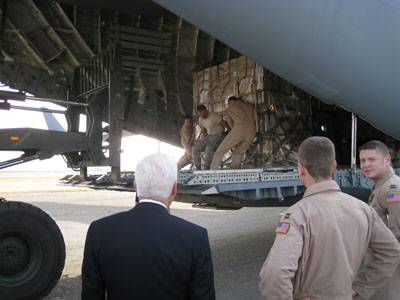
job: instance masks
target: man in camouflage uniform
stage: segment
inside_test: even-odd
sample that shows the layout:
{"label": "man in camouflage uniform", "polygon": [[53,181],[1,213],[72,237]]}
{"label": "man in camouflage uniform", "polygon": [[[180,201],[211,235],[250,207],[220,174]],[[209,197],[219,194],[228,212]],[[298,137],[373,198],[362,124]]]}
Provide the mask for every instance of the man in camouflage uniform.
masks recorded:
{"label": "man in camouflage uniform", "polygon": [[230,132],[230,126],[224,121],[220,115],[214,112],[208,111],[204,105],[200,105],[196,108],[199,116],[199,120],[198,122],[202,132],[202,139],[195,144],[192,149],[192,153],[193,157],[194,165],[197,170],[201,170],[201,153],[205,151],[204,164],[204,169],[206,170],[210,169],[210,165],[215,151],[218,147],[221,142],[224,138],[224,127]]}
{"label": "man in camouflage uniform", "polygon": [[192,118],[190,115],[186,115],[185,118],[183,126],[181,128],[180,133],[181,139],[181,143],[185,151],[184,155],[179,159],[178,164],[178,170],[182,169],[184,167],[190,163],[191,163],[192,159],[192,147],[194,143],[195,138],[194,134]]}
{"label": "man in camouflage uniform", "polygon": [[[380,217],[400,242],[400,177],[394,174],[394,170],[391,166],[391,157],[388,149],[384,143],[374,140],[367,143],[360,147],[360,161],[361,169],[365,177],[374,180],[374,186],[368,201],[368,204],[375,209]],[[376,300],[380,299],[391,300],[400,299],[400,265],[395,271],[392,277],[371,299]],[[374,255],[373,251],[369,249],[365,258],[365,262],[368,263]]]}

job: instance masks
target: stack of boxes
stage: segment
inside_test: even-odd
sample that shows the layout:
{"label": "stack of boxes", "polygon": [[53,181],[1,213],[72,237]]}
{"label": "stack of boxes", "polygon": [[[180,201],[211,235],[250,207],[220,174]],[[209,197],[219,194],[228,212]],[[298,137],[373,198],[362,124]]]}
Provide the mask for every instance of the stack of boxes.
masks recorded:
{"label": "stack of boxes", "polygon": [[199,72],[193,74],[193,87],[194,109],[201,104],[205,105],[210,111],[221,113],[226,109],[227,105],[225,101],[228,96],[238,96],[251,103],[263,103],[263,89],[264,71],[263,67],[247,57],[243,56],[236,59],[231,60],[220,65],[205,69]]}

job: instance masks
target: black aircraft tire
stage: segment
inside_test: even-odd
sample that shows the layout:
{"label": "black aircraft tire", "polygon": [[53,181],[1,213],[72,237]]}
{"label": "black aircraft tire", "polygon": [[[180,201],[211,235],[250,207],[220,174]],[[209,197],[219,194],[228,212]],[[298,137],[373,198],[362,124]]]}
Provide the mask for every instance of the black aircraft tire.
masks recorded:
{"label": "black aircraft tire", "polygon": [[61,275],[64,266],[65,258],[65,246],[63,237],[58,227],[52,218],[39,208],[26,203],[9,201],[0,203],[0,298],[6,300],[28,300],[41,299],[50,292],[57,282]]}

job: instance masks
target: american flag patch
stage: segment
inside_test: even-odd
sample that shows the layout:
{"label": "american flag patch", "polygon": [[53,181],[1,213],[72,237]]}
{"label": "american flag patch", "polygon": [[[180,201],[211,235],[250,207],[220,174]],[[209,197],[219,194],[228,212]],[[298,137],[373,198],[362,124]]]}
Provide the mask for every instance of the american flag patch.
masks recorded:
{"label": "american flag patch", "polygon": [[290,225],[290,223],[284,222],[280,222],[277,227],[275,232],[281,234],[285,234],[289,231]]}
{"label": "american flag patch", "polygon": [[387,203],[393,203],[400,202],[400,193],[390,193],[389,195],[388,193],[386,197]]}

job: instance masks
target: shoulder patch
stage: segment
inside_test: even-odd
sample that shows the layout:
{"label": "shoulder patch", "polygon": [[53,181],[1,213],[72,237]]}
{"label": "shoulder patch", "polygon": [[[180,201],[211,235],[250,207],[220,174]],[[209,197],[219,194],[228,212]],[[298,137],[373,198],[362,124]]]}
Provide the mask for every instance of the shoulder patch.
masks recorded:
{"label": "shoulder patch", "polygon": [[275,231],[275,233],[280,234],[287,234],[288,230],[289,232],[290,227],[290,223],[284,222],[280,222],[278,225],[278,226]]}
{"label": "shoulder patch", "polygon": [[386,200],[388,204],[391,203],[395,203],[400,202],[400,192],[396,192],[394,193],[388,193],[386,196]]}
{"label": "shoulder patch", "polygon": [[390,185],[391,190],[392,189],[396,189],[398,187],[394,184],[392,185]]}

